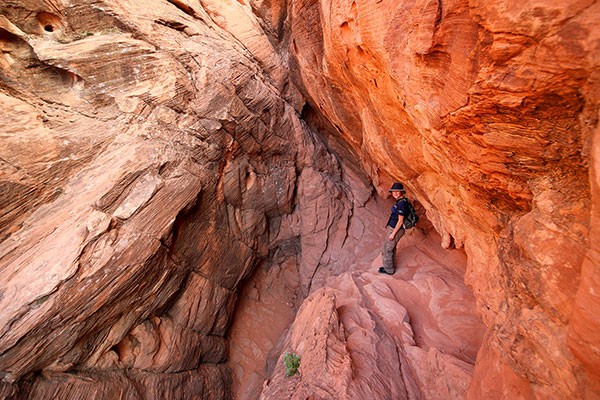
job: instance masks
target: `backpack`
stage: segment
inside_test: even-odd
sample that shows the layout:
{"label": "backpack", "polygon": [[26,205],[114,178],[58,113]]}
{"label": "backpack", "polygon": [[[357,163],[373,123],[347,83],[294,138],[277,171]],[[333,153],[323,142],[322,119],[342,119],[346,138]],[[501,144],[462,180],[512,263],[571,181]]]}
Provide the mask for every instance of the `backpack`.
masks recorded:
{"label": "backpack", "polygon": [[413,227],[417,224],[418,218],[418,216],[412,204],[409,199],[405,198],[404,197],[401,201],[405,200],[407,202],[408,210],[409,210],[408,215],[404,216],[403,224],[403,228],[405,229],[409,229]]}

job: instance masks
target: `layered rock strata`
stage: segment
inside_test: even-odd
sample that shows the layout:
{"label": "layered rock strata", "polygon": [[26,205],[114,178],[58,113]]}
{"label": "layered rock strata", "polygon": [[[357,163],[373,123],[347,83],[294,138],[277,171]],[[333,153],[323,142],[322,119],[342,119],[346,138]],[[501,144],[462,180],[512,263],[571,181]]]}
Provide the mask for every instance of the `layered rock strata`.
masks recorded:
{"label": "layered rock strata", "polygon": [[[260,259],[284,245],[274,239],[300,197],[310,208],[319,196],[302,194],[313,186],[320,186],[316,193],[335,199],[338,193],[339,165],[314,138],[292,106],[294,90],[286,102],[275,85],[282,85],[281,77],[266,77],[262,67],[249,51],[215,23],[199,2],[146,2],[6,2],[1,5],[0,38],[2,196],[0,306],[0,365],[3,398],[230,398],[231,375],[225,363],[228,350],[226,337],[240,283]],[[344,214],[331,211],[329,221],[306,211],[305,241],[313,230],[325,229]],[[340,198],[322,206],[344,208]]]}

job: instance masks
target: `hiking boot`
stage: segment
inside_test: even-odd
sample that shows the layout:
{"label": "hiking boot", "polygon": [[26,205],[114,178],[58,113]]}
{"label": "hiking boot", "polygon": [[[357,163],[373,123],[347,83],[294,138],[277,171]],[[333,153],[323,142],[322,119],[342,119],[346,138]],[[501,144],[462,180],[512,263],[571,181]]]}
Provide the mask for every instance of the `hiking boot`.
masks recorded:
{"label": "hiking boot", "polygon": [[384,267],[383,266],[379,268],[378,272],[381,273],[387,274],[389,275],[393,275],[395,271],[391,272],[386,271]]}

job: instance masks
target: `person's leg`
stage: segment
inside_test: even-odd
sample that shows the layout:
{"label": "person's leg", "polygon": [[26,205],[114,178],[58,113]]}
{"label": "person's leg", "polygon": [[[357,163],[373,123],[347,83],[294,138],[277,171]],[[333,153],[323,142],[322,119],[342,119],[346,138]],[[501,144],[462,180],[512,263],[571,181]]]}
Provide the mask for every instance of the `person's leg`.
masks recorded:
{"label": "person's leg", "polygon": [[402,236],[403,236],[405,232],[404,228],[401,228],[396,234],[393,242],[392,259],[392,260],[395,272],[395,257],[397,244]]}
{"label": "person's leg", "polygon": [[402,229],[395,234],[394,240],[389,240],[389,235],[393,232],[393,228],[388,227],[386,233],[382,250],[382,258],[383,268],[385,272],[390,274],[394,273],[395,269],[394,263],[395,253],[396,246],[399,240],[404,234],[404,229]]}

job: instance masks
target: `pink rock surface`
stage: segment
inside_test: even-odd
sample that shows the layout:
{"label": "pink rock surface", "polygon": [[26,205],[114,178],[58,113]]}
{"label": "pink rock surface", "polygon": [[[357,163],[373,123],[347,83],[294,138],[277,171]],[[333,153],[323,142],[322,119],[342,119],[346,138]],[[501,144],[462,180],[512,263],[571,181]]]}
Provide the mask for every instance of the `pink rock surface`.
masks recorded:
{"label": "pink rock surface", "polygon": [[200,2],[154,2],[53,3],[12,2],[0,5],[0,75],[2,86],[0,97],[2,141],[0,149],[2,218],[0,222],[0,366],[2,395],[35,398],[190,398],[220,399],[231,397],[231,376],[223,363],[227,357],[227,335],[240,283],[269,252],[270,221],[292,212],[297,174],[316,165],[331,180],[339,176],[330,157],[265,75],[259,61],[248,56],[247,50],[211,20]]}
{"label": "pink rock surface", "polygon": [[233,374],[233,383],[232,390],[236,399],[241,400],[257,399],[262,391],[263,382],[268,378],[267,372],[269,363],[276,362],[280,348],[279,337],[289,326],[293,322],[298,302],[301,301],[297,265],[291,261],[283,261],[282,264],[262,264],[257,270],[241,292],[233,323],[229,333],[230,345],[230,355],[228,364]]}
{"label": "pink rock surface", "polygon": [[[463,398],[471,380],[475,358],[486,328],[475,311],[475,300],[469,288],[464,285],[462,275],[466,266],[466,257],[461,250],[440,250],[440,237],[430,231],[429,236],[416,228],[400,241],[397,255],[398,271],[392,277],[376,273],[381,261],[379,253],[380,240],[364,240],[370,237],[348,238],[346,251],[340,249],[341,257],[355,257],[357,247],[363,255],[354,259],[360,262],[345,264],[345,272],[336,272],[335,267],[329,270],[321,288],[313,288],[313,292],[302,304],[289,331],[283,333],[284,341],[276,363],[266,364],[272,375],[266,381],[260,399],[313,398],[331,399],[376,398],[427,398],[438,399]],[[385,210],[371,201],[370,212],[365,208],[356,208],[350,224],[370,223],[374,216],[385,217]],[[298,375],[287,377],[283,364],[286,352],[298,354],[301,359]],[[369,253],[373,262],[366,265],[361,262]],[[378,237],[384,233],[380,228]]]}

